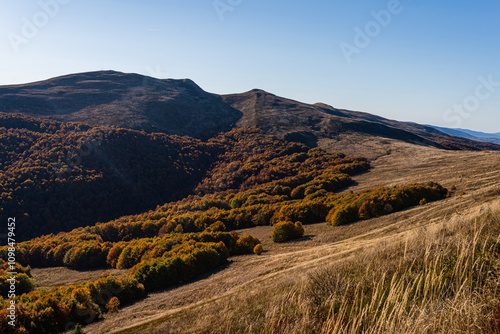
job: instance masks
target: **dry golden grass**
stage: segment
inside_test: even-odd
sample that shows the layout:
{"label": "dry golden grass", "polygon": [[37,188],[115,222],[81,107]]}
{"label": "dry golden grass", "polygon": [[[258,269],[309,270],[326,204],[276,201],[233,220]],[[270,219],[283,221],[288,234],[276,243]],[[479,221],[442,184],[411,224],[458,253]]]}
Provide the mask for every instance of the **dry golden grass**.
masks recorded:
{"label": "dry golden grass", "polygon": [[107,269],[102,269],[82,271],[75,270],[64,267],[53,267],[49,268],[36,268],[32,269],[32,274],[36,281],[37,289],[48,288],[59,286],[66,286],[98,279],[102,277],[102,275],[108,272],[112,275],[115,276],[126,273],[129,270]]}
{"label": "dry golden grass", "polygon": [[123,332],[130,333],[276,333],[496,333],[499,319],[495,313],[499,300],[497,277],[500,273],[500,237],[500,213],[490,213],[470,221],[454,220],[438,229],[417,231],[405,241],[379,249],[375,249],[333,265],[317,269],[296,282],[283,282],[277,287],[267,288],[231,296],[210,304],[181,312],[165,321]]}

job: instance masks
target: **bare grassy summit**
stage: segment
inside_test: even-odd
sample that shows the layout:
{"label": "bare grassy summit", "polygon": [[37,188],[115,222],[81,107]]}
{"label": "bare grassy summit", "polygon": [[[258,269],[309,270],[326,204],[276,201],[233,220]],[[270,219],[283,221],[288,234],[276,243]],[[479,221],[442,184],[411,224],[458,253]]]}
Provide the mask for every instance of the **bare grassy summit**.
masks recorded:
{"label": "bare grassy summit", "polygon": [[431,127],[409,122],[400,122],[367,113],[336,108],[322,103],[308,104],[277,96],[259,89],[255,89],[245,93],[226,95],[222,96],[225,102],[242,112],[244,116],[236,123],[240,127],[256,126],[291,141],[301,142],[312,147],[318,146],[327,150],[334,146],[337,151],[341,151],[347,154],[361,155],[371,159],[390,152],[389,146],[394,143],[409,144],[455,150],[498,150],[500,146],[490,143],[482,143],[467,139],[450,135],[439,131]]}
{"label": "bare grassy summit", "polygon": [[0,87],[0,111],[22,113],[37,116],[50,116],[61,121],[74,121],[105,126],[113,126],[151,132],[163,132],[169,134],[187,135],[197,137],[209,137],[221,131],[227,131],[241,117],[241,113],[224,103],[220,97],[205,92],[191,80],[158,79],[136,74],[128,74],[112,71],[101,71],[68,75],[30,84],[4,86]]}

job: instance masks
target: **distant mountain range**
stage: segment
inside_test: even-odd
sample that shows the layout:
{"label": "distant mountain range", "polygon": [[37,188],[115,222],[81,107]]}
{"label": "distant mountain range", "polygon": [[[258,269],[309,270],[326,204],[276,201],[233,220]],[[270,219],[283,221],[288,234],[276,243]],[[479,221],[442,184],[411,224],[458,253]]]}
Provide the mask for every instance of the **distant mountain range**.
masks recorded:
{"label": "distant mountain range", "polygon": [[74,121],[154,132],[183,135],[206,139],[220,132],[228,131],[233,128],[255,126],[285,139],[304,143],[312,147],[317,146],[331,150],[343,149],[348,150],[361,140],[379,147],[390,141],[458,150],[499,150],[500,146],[490,142],[479,141],[478,137],[471,138],[457,133],[451,133],[429,126],[390,120],[367,113],[338,109],[325,104],[307,104],[274,95],[257,89],[242,94],[218,95],[206,92],[190,80],[157,79],[136,74],[128,74],[112,71],[100,71],[68,75],[34,83],[19,85],[0,86],[0,111],[48,117],[65,122]]}
{"label": "distant mountain range", "polygon": [[445,128],[443,127],[431,126],[444,133],[451,135],[469,139],[477,141],[488,142],[498,144],[500,144],[500,133],[487,133],[458,128]]}

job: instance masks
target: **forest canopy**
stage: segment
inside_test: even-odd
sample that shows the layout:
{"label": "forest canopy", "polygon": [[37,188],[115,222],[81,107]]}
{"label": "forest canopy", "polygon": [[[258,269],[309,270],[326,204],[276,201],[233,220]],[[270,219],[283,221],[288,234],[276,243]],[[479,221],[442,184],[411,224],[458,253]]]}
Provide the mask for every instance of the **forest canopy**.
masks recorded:
{"label": "forest canopy", "polygon": [[[328,221],[332,225],[348,224],[444,198],[448,191],[436,183],[418,184],[389,188],[377,188],[356,193],[340,191],[353,184],[352,176],[369,171],[370,165],[365,158],[330,153],[298,143],[288,142],[263,133],[257,128],[240,129],[221,134],[205,142],[192,138],[107,127],[97,127],[75,123],[65,123],[19,115],[0,113],[0,159],[1,213],[17,217],[19,235],[16,256],[17,281],[20,287],[20,295],[16,297],[21,328],[30,333],[46,333],[48,328],[62,330],[68,322],[87,323],[97,320],[106,312],[115,312],[119,307],[143,297],[148,293],[184,283],[224,265],[232,256],[244,254],[262,254],[264,249],[260,240],[250,235],[240,236],[236,230],[262,225],[274,225],[272,241],[283,242],[304,236],[304,225]],[[58,266],[81,270],[114,268],[128,269],[128,273],[118,277],[109,276],[90,282],[57,288],[36,290],[30,267],[54,267]],[[0,307],[5,310],[6,274],[0,266]],[[0,263],[7,259],[8,247],[0,247]],[[8,333],[8,327],[0,316],[0,329]]]}

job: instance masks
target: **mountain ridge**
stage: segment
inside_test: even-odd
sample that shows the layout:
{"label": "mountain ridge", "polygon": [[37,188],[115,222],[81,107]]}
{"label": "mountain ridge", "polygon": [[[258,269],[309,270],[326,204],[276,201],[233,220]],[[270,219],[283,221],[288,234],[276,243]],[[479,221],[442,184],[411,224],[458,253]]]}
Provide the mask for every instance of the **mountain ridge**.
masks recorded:
{"label": "mountain ridge", "polygon": [[369,159],[388,153],[386,141],[457,150],[500,150],[500,145],[477,141],[444,133],[432,127],[408,122],[401,122],[362,112],[335,108],[323,103],[309,104],[278,96],[260,89],[253,89],[247,92],[236,94],[219,95],[206,92],[190,79],[157,79],[137,74],[129,74],[113,71],[98,71],[67,75],[27,84],[0,86],[0,111],[11,113],[17,112],[34,116],[50,117],[63,122],[85,122],[93,125],[122,127],[137,130],[189,136],[204,139],[212,138],[216,133],[225,132],[237,127],[258,127],[269,133],[288,140],[301,142],[311,147],[317,146],[330,150],[348,149],[350,154],[371,154],[353,144],[362,141],[372,142],[379,148]]}
{"label": "mountain ridge", "polygon": [[[385,146],[386,139],[418,145],[430,146],[443,149],[456,149],[477,150],[490,149],[497,150],[500,146],[482,143],[473,142],[467,139],[449,135],[427,126],[409,122],[400,122],[363,112],[340,109],[322,103],[308,104],[290,99],[277,96],[262,90],[254,89],[245,93],[237,94],[222,95],[223,100],[234,108],[240,110],[244,116],[237,122],[237,126],[243,127],[256,126],[284,138],[299,141],[310,146],[319,145],[322,149],[332,145],[340,147],[344,153],[359,139],[373,141],[381,146]],[[374,158],[384,154],[388,151],[381,147],[380,151],[369,157]],[[352,154],[360,154],[355,150],[346,152]],[[360,150],[365,156],[371,153]]]}
{"label": "mountain ridge", "polygon": [[[103,71],[71,74],[29,84],[0,86],[0,110],[6,112],[18,112],[38,116],[51,116],[57,120],[67,122],[83,122],[103,126],[115,126],[150,132],[161,132],[203,138],[212,136],[217,132],[230,130],[232,124],[241,116],[240,112],[229,107],[217,96],[204,91],[191,80],[157,79],[136,74],[128,74],[112,71]],[[186,114],[184,110],[193,110]]]}

